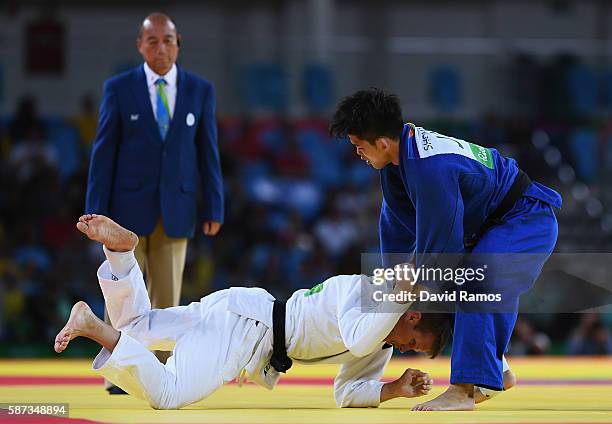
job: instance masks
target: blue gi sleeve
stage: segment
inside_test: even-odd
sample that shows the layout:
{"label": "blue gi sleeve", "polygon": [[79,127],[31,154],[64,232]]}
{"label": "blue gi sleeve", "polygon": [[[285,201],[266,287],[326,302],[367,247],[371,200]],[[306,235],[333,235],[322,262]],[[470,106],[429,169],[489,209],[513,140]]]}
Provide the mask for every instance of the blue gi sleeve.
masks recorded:
{"label": "blue gi sleeve", "polygon": [[117,94],[111,81],[107,81],[104,85],[96,137],[94,141],[91,154],[87,188],[85,212],[109,215],[110,199],[116,159],[116,154],[119,144],[121,127]]}

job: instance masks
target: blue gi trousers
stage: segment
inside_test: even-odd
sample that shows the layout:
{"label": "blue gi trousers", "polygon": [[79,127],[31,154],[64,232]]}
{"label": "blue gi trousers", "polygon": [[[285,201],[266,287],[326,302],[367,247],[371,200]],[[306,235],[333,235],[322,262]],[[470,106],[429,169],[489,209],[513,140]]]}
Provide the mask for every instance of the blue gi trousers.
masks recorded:
{"label": "blue gi trousers", "polygon": [[557,221],[550,205],[534,198],[522,197],[503,218],[503,223],[490,228],[482,237],[472,251],[471,266],[486,265],[486,277],[481,287],[468,287],[468,283],[460,289],[477,292],[498,293],[503,297],[503,302],[483,302],[476,304],[458,301],[456,309],[451,364],[451,383],[473,384],[501,391],[503,387],[502,356],[506,350],[517,318],[519,297],[532,286],[538,277],[544,264],[554,249],[558,233]]}

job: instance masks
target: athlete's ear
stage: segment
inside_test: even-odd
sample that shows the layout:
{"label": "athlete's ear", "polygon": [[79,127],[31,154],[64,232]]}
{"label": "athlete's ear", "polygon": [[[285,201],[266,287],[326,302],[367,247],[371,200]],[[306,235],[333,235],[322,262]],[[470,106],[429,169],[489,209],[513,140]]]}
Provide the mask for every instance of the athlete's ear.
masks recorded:
{"label": "athlete's ear", "polygon": [[405,314],[407,314],[406,318],[410,321],[415,322],[415,323],[420,321],[422,317],[422,316],[421,312],[415,311],[410,311]]}
{"label": "athlete's ear", "polygon": [[389,147],[389,140],[385,137],[381,137],[375,140],[375,142],[376,146],[381,149],[383,150],[387,150]]}

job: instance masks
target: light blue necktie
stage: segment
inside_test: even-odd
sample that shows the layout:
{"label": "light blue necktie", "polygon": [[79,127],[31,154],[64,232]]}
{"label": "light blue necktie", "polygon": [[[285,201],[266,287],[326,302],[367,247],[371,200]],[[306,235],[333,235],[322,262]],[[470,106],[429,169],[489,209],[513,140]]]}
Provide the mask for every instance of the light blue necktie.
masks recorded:
{"label": "light blue necktie", "polygon": [[155,83],[157,87],[156,110],[157,114],[156,118],[158,126],[162,140],[165,140],[166,135],[168,131],[170,122],[170,116],[168,103],[164,88],[167,82],[162,78],[158,78]]}

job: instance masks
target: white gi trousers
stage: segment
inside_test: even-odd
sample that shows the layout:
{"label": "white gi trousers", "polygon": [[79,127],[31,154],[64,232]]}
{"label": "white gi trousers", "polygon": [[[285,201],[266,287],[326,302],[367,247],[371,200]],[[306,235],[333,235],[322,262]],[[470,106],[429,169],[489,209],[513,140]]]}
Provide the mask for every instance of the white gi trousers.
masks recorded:
{"label": "white gi trousers", "polygon": [[[93,369],[131,395],[145,400],[155,409],[176,409],[204,399],[225,383],[237,377],[249,362],[268,328],[260,322],[228,311],[228,290],[219,291],[187,306],[181,306],[158,310],[151,308],[142,274],[138,266],[134,266],[125,278],[113,281],[108,262],[104,262],[98,271],[98,277],[112,325],[121,332],[119,341],[113,352],[103,349],[93,361]],[[160,363],[151,351],[158,350],[173,350],[173,354],[165,364]]]}

